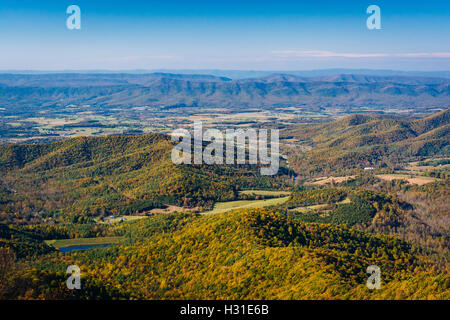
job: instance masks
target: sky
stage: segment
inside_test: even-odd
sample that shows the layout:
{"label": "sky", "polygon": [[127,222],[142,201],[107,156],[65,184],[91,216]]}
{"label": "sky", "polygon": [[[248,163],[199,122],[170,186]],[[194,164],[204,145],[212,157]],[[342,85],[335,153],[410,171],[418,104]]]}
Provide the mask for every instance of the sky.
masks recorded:
{"label": "sky", "polygon": [[[0,0],[0,70],[116,70],[149,69],[214,69],[237,70],[305,70],[335,68],[393,69],[398,70],[437,71],[450,70],[450,0],[419,1],[394,1],[356,0],[352,1],[320,0],[297,1],[274,0],[197,0],[183,1],[177,0],[149,1],[129,0],[125,1],[63,0]],[[69,30],[65,24],[69,16],[66,11],[71,4],[81,8],[81,30]],[[370,5],[378,5],[381,11],[381,29],[368,30],[366,22],[370,15],[366,11]]]}

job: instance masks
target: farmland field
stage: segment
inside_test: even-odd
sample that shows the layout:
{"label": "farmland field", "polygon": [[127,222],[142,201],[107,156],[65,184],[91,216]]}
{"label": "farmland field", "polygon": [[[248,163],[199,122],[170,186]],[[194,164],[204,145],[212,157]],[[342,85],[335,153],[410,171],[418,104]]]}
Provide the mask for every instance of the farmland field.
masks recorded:
{"label": "farmland field", "polygon": [[205,214],[212,214],[221,213],[229,211],[236,209],[247,208],[262,208],[274,205],[278,205],[283,203],[287,201],[290,197],[283,197],[281,198],[276,198],[264,200],[243,200],[224,202],[219,202],[215,204],[213,210],[202,213]]}
{"label": "farmland field", "polygon": [[324,185],[328,183],[340,183],[346,181],[355,177],[356,176],[345,176],[343,177],[323,177],[314,179],[314,181],[308,183],[308,184],[317,185]]}
{"label": "farmland field", "polygon": [[125,222],[129,222],[139,220],[147,217],[145,216],[137,216],[123,215],[125,216],[121,216],[115,217],[111,219],[106,219],[103,221],[100,222],[102,223],[114,223]]}
{"label": "farmland field", "polygon": [[81,246],[99,245],[116,243],[123,239],[121,238],[123,237],[99,237],[95,238],[85,238],[69,239],[53,240],[49,240],[45,241],[48,245],[52,246],[57,249],[64,248],[64,247]]}
{"label": "farmland field", "polygon": [[404,180],[411,184],[422,185],[437,181],[440,180],[435,178],[429,177],[420,176],[404,174],[383,174],[379,175],[376,175],[376,177],[380,178],[380,179],[388,181],[397,180]]}
{"label": "farmland field", "polygon": [[[323,204],[308,206],[303,207],[299,207],[292,209],[293,211],[305,213],[310,211],[317,210],[325,208],[331,204],[329,203],[327,204]],[[336,204],[347,204],[351,202],[351,201],[347,196],[347,198],[339,202],[334,203]]]}
{"label": "farmland field", "polygon": [[250,195],[275,196],[273,197],[279,196],[286,196],[290,194],[290,192],[288,191],[278,191],[260,190],[246,190],[238,192],[241,194]]}

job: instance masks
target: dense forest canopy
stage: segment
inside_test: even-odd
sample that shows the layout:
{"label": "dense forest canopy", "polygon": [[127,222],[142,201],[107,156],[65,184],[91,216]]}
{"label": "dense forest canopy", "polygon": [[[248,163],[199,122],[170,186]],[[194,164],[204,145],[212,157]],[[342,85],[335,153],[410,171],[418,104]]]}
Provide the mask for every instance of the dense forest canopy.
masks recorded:
{"label": "dense forest canopy", "polygon": [[[273,211],[265,209],[244,209],[225,214],[206,216],[187,214],[156,215],[129,225],[125,233],[124,242],[112,247],[68,254],[52,254],[36,259],[30,271],[17,270],[8,281],[14,284],[14,291],[5,290],[4,295],[16,295],[26,298],[125,298],[150,299],[326,299],[339,297],[356,299],[395,298],[448,298],[450,293],[448,279],[445,273],[435,271],[409,243],[392,237],[374,235],[343,227],[298,222]],[[66,265],[77,264],[83,271],[83,290],[71,292],[61,287]],[[365,285],[367,265],[380,265],[384,290],[369,291]]]}

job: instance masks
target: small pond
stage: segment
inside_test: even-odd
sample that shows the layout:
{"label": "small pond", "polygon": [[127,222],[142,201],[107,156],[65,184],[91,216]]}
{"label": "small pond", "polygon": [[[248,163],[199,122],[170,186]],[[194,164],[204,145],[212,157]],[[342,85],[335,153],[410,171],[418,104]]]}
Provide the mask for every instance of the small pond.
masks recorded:
{"label": "small pond", "polygon": [[99,244],[95,245],[83,245],[73,246],[63,247],[59,249],[59,251],[64,252],[69,252],[73,251],[86,250],[96,248],[106,247],[110,245],[111,244]]}

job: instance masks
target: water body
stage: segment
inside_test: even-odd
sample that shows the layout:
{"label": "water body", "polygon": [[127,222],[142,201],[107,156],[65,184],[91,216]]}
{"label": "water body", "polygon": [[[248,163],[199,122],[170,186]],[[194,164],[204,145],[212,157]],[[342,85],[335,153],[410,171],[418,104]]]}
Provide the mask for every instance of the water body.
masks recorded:
{"label": "water body", "polygon": [[108,246],[112,244],[99,244],[95,245],[85,245],[73,246],[63,247],[59,249],[59,251],[64,252],[78,251],[82,250],[86,250],[96,248],[100,248]]}

